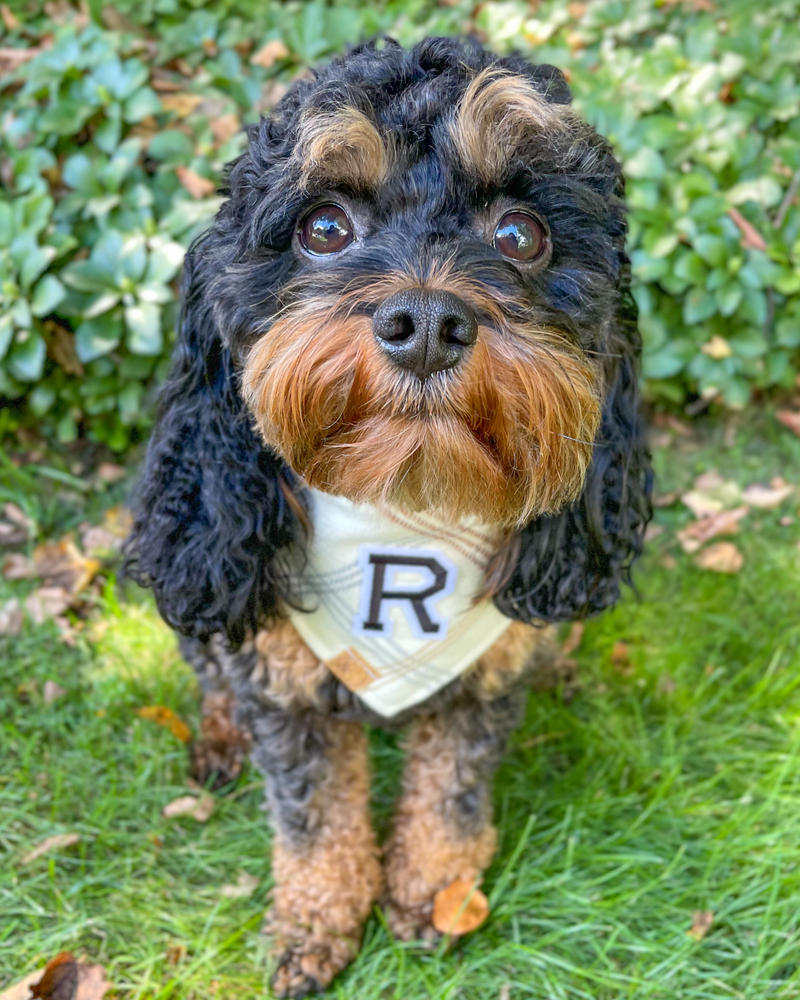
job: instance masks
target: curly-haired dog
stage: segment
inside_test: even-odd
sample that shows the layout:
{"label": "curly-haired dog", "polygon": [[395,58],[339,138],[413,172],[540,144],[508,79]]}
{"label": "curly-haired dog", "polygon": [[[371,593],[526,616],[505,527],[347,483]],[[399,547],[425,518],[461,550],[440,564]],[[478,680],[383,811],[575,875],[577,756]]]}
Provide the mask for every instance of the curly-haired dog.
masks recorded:
{"label": "curly-haired dog", "polygon": [[[490,779],[525,702],[526,678],[549,633],[543,624],[574,620],[612,605],[640,547],[648,514],[649,469],[637,411],[638,337],[629,283],[622,176],[608,144],[571,110],[569,90],[560,71],[513,56],[500,58],[475,43],[438,38],[405,50],[392,41],[364,45],[293,85],[271,116],[249,128],[249,148],[229,167],[223,207],[186,258],[181,329],[137,499],[129,556],[136,579],[153,588],[162,615],[183,637],[182,648],[205,682],[208,706],[218,715],[230,691],[265,781],[275,829],[272,925],[280,955],[273,983],[280,996],[298,996],[325,985],[357,952],[363,922],[379,898],[395,932],[404,937],[429,933],[433,897],[457,878],[475,881],[494,855]],[[408,727],[406,770],[392,831],[381,855],[371,825],[365,723]]]}

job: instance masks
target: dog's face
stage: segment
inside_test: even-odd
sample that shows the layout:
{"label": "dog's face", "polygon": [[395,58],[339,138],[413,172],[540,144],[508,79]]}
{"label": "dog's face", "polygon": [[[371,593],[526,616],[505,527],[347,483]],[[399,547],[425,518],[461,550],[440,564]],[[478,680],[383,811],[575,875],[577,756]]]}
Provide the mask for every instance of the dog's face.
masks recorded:
{"label": "dog's face", "polygon": [[359,501],[385,500],[413,509],[435,509],[454,517],[470,514],[510,527],[560,509],[579,494],[590,461],[605,394],[604,370],[624,255],[624,227],[618,167],[604,142],[571,111],[564,81],[550,69],[484,55],[486,65],[445,64],[422,73],[391,46],[339,65],[335,75],[301,84],[250,136],[250,148],[230,171],[230,198],[211,245],[218,272],[210,289],[217,323],[241,369],[243,396],[266,442],[312,486]]}

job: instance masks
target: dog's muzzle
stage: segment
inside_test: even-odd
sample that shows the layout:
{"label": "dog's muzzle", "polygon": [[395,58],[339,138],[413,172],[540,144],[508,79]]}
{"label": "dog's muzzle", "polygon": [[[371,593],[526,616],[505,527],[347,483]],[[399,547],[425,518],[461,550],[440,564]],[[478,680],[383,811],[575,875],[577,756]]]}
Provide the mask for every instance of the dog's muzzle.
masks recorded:
{"label": "dog's muzzle", "polygon": [[373,317],[373,332],[380,347],[396,366],[415,373],[422,381],[435,372],[456,367],[477,340],[477,320],[469,306],[461,299],[449,292],[414,289],[400,291],[387,299],[379,306]]}

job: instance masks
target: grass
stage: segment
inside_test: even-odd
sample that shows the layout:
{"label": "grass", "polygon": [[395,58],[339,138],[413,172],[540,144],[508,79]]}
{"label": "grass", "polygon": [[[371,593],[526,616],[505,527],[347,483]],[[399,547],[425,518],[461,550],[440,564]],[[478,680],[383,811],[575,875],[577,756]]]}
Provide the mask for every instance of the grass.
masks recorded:
{"label": "grass", "polygon": [[[800,998],[800,648],[798,514],[796,498],[776,511],[751,511],[736,542],[746,559],[740,574],[725,576],[702,571],[677,546],[673,533],[689,516],[679,504],[657,511],[664,530],[653,542],[636,575],[642,599],[629,593],[616,611],[588,624],[578,653],[581,689],[568,705],[558,691],[531,695],[527,716],[498,775],[495,800],[501,847],[484,883],[493,908],[488,924],[454,948],[429,951],[392,941],[378,913],[370,919],[358,961],[329,990],[335,998],[605,1000],[638,999]],[[204,824],[161,817],[162,806],[185,791],[186,750],[169,732],[135,716],[137,706],[162,703],[196,722],[197,687],[147,600],[135,594],[120,602],[109,587],[101,610],[77,648],[63,646],[50,626],[1,641],[3,680],[0,690],[0,991],[65,948],[104,965],[118,995],[126,999],[266,997],[269,970],[260,924],[270,885],[268,838],[259,777],[250,769]],[[745,484],[800,469],[800,442],[765,414],[750,412],[735,429],[710,426],[689,439],[678,435],[655,450],[660,492],[687,487],[697,473],[713,467]],[[400,763],[395,741],[375,733],[376,813],[385,824]],[[23,866],[24,853],[47,836],[75,831],[80,843]],[[37,509],[40,525],[59,531],[85,500]],[[219,892],[243,871],[261,880],[251,897],[230,899]],[[702,941],[688,935],[694,910],[713,910],[714,924]],[[47,706],[41,695],[46,679],[58,680],[67,694]],[[627,662],[614,664],[611,651],[618,639],[628,644]]]}

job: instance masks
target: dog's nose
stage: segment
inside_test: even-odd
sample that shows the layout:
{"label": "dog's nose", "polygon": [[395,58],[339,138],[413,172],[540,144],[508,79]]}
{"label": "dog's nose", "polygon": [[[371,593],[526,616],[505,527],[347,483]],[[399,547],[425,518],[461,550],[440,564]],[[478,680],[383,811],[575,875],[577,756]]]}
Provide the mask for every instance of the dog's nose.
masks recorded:
{"label": "dog's nose", "polygon": [[384,301],[373,315],[373,332],[381,348],[395,364],[415,373],[421,380],[435,372],[451,368],[458,364],[477,338],[477,321],[469,305],[450,292],[414,289],[399,292]]}

